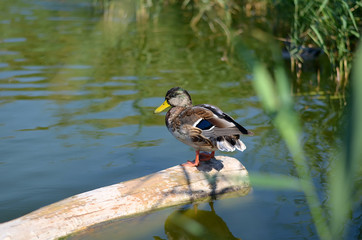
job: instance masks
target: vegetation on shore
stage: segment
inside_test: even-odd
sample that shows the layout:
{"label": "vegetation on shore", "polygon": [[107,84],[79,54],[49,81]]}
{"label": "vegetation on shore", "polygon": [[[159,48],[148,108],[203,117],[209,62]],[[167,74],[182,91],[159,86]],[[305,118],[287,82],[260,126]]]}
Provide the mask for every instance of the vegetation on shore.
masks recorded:
{"label": "vegetation on shore", "polygon": [[[139,0],[129,2],[135,9],[135,19],[140,26],[149,21],[158,21],[160,10],[174,5],[186,18],[197,37],[209,38],[211,42],[217,39],[221,39],[225,42],[224,61],[234,54],[234,43],[245,35],[249,37],[256,31],[262,31],[269,34],[273,38],[279,40],[283,48],[287,51],[290,62],[291,69],[299,78],[303,70],[303,62],[317,57],[321,54],[325,54],[329,60],[330,68],[329,77],[336,85],[336,93],[344,90],[348,82],[352,64],[353,54],[356,50],[362,24],[362,2],[347,0],[323,0],[309,1],[305,0],[283,1],[257,0],[258,1],[244,0]],[[109,0],[93,0],[96,7],[108,13],[120,7],[119,1]]]}

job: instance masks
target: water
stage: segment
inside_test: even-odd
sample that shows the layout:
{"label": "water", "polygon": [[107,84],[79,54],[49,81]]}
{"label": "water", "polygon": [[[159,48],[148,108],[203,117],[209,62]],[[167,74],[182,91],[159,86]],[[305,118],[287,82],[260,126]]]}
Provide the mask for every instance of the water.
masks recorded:
{"label": "water", "polygon": [[[236,152],[227,154],[240,160],[252,174],[257,172],[296,175],[293,162],[282,139],[272,125],[270,117],[265,114],[252,87],[252,75],[242,63],[221,61],[224,54],[224,42],[195,36],[189,27],[187,19],[171,8],[160,13],[162,21],[137,24],[136,15],[132,1],[121,1],[123,11],[101,14],[92,6],[91,1],[71,1],[13,0],[0,3],[0,202],[0,222],[4,222],[21,216],[46,205],[85,191],[146,175],[194,159],[194,153],[191,149],[174,139],[164,125],[164,115],[154,115],[153,110],[162,103],[167,89],[176,86],[182,86],[189,91],[195,104],[208,103],[218,106],[231,115],[242,125],[256,133],[254,137],[243,138],[247,148],[245,152]],[[252,193],[245,197],[214,201],[212,208],[206,203],[198,205],[198,211],[214,223],[209,226],[220,226],[218,236],[247,239],[318,239],[303,193],[293,191],[271,190],[256,187]],[[303,139],[314,179],[323,201],[331,151],[341,144],[338,128],[344,107],[344,99],[331,98],[328,81],[322,79],[321,85],[306,90],[295,84],[294,89],[297,110],[301,116],[305,130]],[[169,219],[176,214],[192,215],[193,205],[187,205],[157,211],[146,215],[112,223],[89,233],[83,233],[72,238],[97,239],[165,239],[169,236],[178,236],[178,230]],[[354,222],[351,237],[360,234],[358,226]],[[304,94],[318,88],[326,93]],[[142,223],[142,231],[133,231]],[[353,221],[357,222],[359,214],[355,214]],[[311,74],[310,79],[314,82],[315,75]]]}

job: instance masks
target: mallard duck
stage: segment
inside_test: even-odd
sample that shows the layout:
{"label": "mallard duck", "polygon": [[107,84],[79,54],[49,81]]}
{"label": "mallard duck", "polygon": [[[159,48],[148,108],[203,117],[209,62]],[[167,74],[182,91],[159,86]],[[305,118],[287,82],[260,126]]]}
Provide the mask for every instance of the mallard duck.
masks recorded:
{"label": "mallard duck", "polygon": [[[165,118],[165,122],[168,129],[176,139],[194,148],[196,152],[195,162],[189,161],[181,165],[184,166],[198,166],[200,161],[207,161],[213,158],[216,150],[226,151],[229,152],[236,150],[243,151],[247,148],[244,143],[240,140],[240,134],[249,135],[253,135],[253,132],[247,130],[236,122],[232,117],[225,113],[217,107],[207,104],[202,104],[193,106],[190,94],[185,90],[180,87],[171,88],[166,94],[165,101],[153,113],[159,113],[169,107],[171,107],[168,111]],[[200,153],[200,151],[211,152],[211,154],[207,153]]]}

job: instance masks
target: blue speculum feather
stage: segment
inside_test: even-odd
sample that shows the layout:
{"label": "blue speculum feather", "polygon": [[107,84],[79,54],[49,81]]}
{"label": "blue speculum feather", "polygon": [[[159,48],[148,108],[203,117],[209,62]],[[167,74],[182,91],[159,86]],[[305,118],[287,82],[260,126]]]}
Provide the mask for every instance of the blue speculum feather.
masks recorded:
{"label": "blue speculum feather", "polygon": [[195,126],[203,130],[207,130],[213,127],[213,125],[208,121],[204,119],[202,120]]}

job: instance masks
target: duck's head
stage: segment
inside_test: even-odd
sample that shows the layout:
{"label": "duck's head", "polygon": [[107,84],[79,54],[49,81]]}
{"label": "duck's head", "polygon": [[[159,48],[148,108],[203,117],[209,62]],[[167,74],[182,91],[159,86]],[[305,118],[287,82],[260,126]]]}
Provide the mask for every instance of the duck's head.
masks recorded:
{"label": "duck's head", "polygon": [[187,107],[192,106],[192,103],[191,98],[188,92],[182,88],[180,87],[175,87],[173,88],[172,88],[166,93],[165,100],[162,105],[157,108],[154,112],[154,113],[158,113],[163,111],[164,110],[169,107]]}

